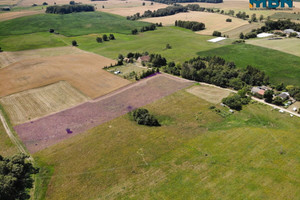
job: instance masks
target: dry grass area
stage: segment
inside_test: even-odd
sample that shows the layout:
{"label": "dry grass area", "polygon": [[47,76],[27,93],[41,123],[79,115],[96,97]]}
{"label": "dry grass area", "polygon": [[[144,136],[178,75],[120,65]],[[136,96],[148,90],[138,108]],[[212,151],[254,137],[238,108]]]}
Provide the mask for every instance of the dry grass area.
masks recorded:
{"label": "dry grass area", "polygon": [[189,87],[186,91],[192,94],[209,102],[216,104],[220,103],[223,98],[227,97],[230,93],[229,91],[215,87],[209,86],[200,85],[198,86],[194,86],[190,88]]}
{"label": "dry grass area", "polygon": [[90,99],[73,87],[68,83],[64,81],[63,81],[46,86],[38,88],[25,91],[7,96],[0,99],[0,102],[4,107],[10,118],[12,123],[16,125],[17,124],[25,123],[25,122],[48,115],[52,113],[60,111],[77,105]]}
{"label": "dry grass area", "polygon": [[17,4],[18,0],[0,0],[0,5],[12,5]]}
{"label": "dry grass area", "polygon": [[0,97],[2,97],[23,91],[47,85],[63,80],[67,81],[73,86],[91,98],[96,98],[128,84],[129,81],[113,75],[102,69],[104,67],[116,62],[114,60],[98,55],[90,53],[84,53],[80,54],[75,54],[60,56],[47,57],[20,61],[10,65],[4,68],[0,69],[0,89],[1,87]]}
{"label": "dry grass area", "polygon": [[45,57],[55,56],[59,56],[73,54],[81,54],[85,52],[83,51],[78,48],[69,46],[69,47],[46,48],[31,50],[20,51],[12,52],[2,52],[0,55],[0,69],[9,65],[13,63],[18,62],[24,60],[40,58]]}
{"label": "dry grass area", "polygon": [[264,47],[281,51],[298,56],[300,56],[300,40],[296,38],[285,38],[287,39],[277,40],[259,39],[251,40],[247,40],[247,43],[250,44],[258,46]]}
{"label": "dry grass area", "polygon": [[300,102],[296,101],[298,102],[296,102],[288,107],[289,112],[290,111],[293,111],[293,108],[296,107],[298,112],[299,109],[300,111]]}
{"label": "dry grass area", "polygon": [[[96,8],[100,11],[106,12],[123,16],[129,16],[134,14],[138,12],[142,14],[146,11],[149,10],[153,11],[158,9],[167,7],[169,5],[157,3],[154,3],[154,5],[150,5],[150,1],[145,1],[146,6],[142,6],[142,1],[140,1],[137,3],[132,3],[131,1],[131,5],[124,5],[122,8],[120,5],[124,4],[126,2],[122,1],[121,2],[123,3],[118,4],[118,6],[113,6],[109,4],[109,0],[108,2],[103,2],[103,5],[106,7],[103,9],[99,6]],[[119,5],[120,7],[118,7]],[[105,4],[106,3],[108,4]]]}
{"label": "dry grass area", "polygon": [[[174,25],[176,20],[193,21],[201,22],[205,24],[206,29],[198,32],[197,33],[205,35],[211,35],[213,32],[215,30],[223,32],[229,31],[238,27],[248,24],[248,22],[247,21],[231,17],[224,15],[214,13],[202,12],[197,12],[193,11],[195,12],[181,13],[177,13],[179,14],[169,16],[152,18],[143,19],[142,21],[144,21],[154,23],[158,23],[162,22],[162,24],[166,26],[170,25]],[[232,18],[232,22],[226,22],[227,17],[228,18]]]}
{"label": "dry grass area", "polygon": [[44,13],[44,10],[40,10],[38,11],[23,11],[9,12],[1,13],[0,16],[0,21],[4,21],[16,18],[32,15],[41,14],[39,13]]}
{"label": "dry grass area", "polygon": [[246,24],[236,28],[229,31],[224,32],[224,34],[229,35],[230,38],[239,38],[240,33],[243,32],[245,34],[249,32],[251,32],[252,29],[256,29],[261,27],[262,25],[263,27],[263,23],[252,23],[250,24],[248,23]]}

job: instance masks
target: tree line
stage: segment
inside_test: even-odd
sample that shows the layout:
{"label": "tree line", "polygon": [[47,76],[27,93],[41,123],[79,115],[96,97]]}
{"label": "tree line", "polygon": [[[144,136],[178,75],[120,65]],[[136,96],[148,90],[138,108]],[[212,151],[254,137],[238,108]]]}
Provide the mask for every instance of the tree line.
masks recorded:
{"label": "tree line", "polygon": [[145,1],[150,1],[159,3],[168,4],[184,3],[200,2],[207,3],[221,3],[224,1],[222,0],[147,0]]}
{"label": "tree line", "polygon": [[95,10],[94,6],[88,5],[82,4],[84,5],[58,5],[50,6],[46,8],[46,13],[59,14],[67,14],[75,12],[88,12],[95,11]]}
{"label": "tree line", "polygon": [[140,30],[136,29],[134,29],[130,32],[134,35],[138,34],[138,32],[144,32],[156,30],[156,27],[162,27],[162,23],[155,23],[157,24],[152,24],[147,26],[143,26]]}
{"label": "tree line", "polygon": [[179,20],[177,21],[176,19],[175,23],[175,27],[176,26],[192,30],[193,31],[197,31],[206,29],[205,28],[205,24],[200,22],[192,21],[183,21]]}

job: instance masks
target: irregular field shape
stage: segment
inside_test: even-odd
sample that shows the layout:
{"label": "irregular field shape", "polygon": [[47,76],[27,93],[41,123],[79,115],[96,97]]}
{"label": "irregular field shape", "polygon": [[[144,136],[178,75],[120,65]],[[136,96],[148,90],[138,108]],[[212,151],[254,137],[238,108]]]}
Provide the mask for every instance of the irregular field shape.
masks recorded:
{"label": "irregular field shape", "polygon": [[6,96],[15,93],[43,86],[63,80],[67,81],[69,83],[74,87],[78,89],[83,93],[91,98],[95,98],[101,96],[128,84],[129,81],[113,75],[102,69],[104,66],[108,66],[116,61],[91,53],[83,53],[81,54],[67,55],[25,60],[13,64],[0,70],[0,89],[1,87],[0,97]]}
{"label": "irregular field shape", "polygon": [[287,53],[292,54],[298,56],[300,56],[300,43],[299,39],[293,38],[286,38],[288,39],[274,40],[262,39],[256,40],[258,39],[252,40],[248,40],[247,43],[250,44],[263,47],[278,50]]}
{"label": "irregular field shape", "polygon": [[58,56],[66,55],[71,54],[77,54],[84,53],[84,51],[83,51],[78,48],[69,46],[69,47],[46,48],[30,50],[11,52],[2,52],[0,55],[0,68],[6,67],[7,66],[13,63],[18,62],[24,60],[39,58],[43,57]]}
{"label": "irregular field shape", "polygon": [[13,124],[20,124],[36,118],[39,118],[43,116],[75,106],[90,99],[84,95],[80,92],[74,88],[68,83],[64,81],[60,81],[60,82],[43,87],[29,90],[4,97],[0,99],[0,103],[3,105],[11,120]]}
{"label": "irregular field shape", "polygon": [[[91,102],[85,103],[73,108],[30,122],[24,124],[18,125],[14,127],[19,136],[30,152],[33,153],[79,133],[81,133],[107,121],[111,120],[124,114],[135,108],[141,107],[154,101],[186,87],[192,84],[192,82],[187,80],[175,78],[169,75],[156,75],[156,76],[142,80],[136,83],[102,97]],[[67,134],[67,129],[71,130],[73,134]]]}
{"label": "irregular field shape", "polygon": [[189,87],[186,91],[194,95],[207,101],[215,104],[220,103],[223,98],[227,97],[230,93],[230,92],[224,89],[216,88],[218,87],[206,86],[201,85],[199,86],[194,86],[190,88]]}
{"label": "irregular field shape", "polygon": [[[205,24],[205,30],[198,31],[197,33],[205,35],[211,35],[214,30],[223,32],[232,30],[243,25],[248,24],[248,22],[244,20],[228,16],[215,13],[214,13],[192,11],[191,12],[185,13],[180,13],[173,15],[162,17],[158,17],[142,19],[141,21],[149,22],[154,23],[158,23],[162,22],[162,24],[166,26],[169,25],[174,25],[176,20],[189,21],[194,21],[201,22]],[[227,17],[228,18],[232,19],[232,22],[226,22]]]}

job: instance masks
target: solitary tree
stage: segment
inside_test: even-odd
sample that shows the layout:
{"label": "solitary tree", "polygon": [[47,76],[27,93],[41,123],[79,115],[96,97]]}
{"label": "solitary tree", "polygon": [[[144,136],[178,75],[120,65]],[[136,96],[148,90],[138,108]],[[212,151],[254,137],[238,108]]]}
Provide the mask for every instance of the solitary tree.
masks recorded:
{"label": "solitary tree", "polygon": [[48,3],[47,2],[43,2],[42,6],[43,5],[48,5]]}
{"label": "solitary tree", "polygon": [[109,36],[109,40],[115,40],[115,38],[113,34],[110,34]]}
{"label": "solitary tree", "polygon": [[166,44],[166,49],[171,49],[172,48],[170,44]]}
{"label": "solitary tree", "polygon": [[132,32],[133,35],[135,35],[139,32],[138,31],[137,29],[133,29]]}
{"label": "solitary tree", "polygon": [[106,41],[108,41],[108,37],[105,33],[103,36],[103,40]]}
{"label": "solitary tree", "polygon": [[69,4],[71,5],[75,5],[75,1],[70,1]]}
{"label": "solitary tree", "polygon": [[50,34],[51,33],[54,33],[54,29],[49,29]]}
{"label": "solitary tree", "polygon": [[98,43],[102,43],[102,38],[101,37],[97,37],[96,40]]}
{"label": "solitary tree", "polygon": [[263,14],[262,16],[261,14],[259,19],[261,22],[264,18]]}
{"label": "solitary tree", "polygon": [[244,34],[241,32],[239,36],[240,39],[244,39]]}
{"label": "solitary tree", "polygon": [[28,189],[31,189],[33,186],[33,181],[32,175],[37,174],[39,170],[37,168],[33,167],[32,163],[28,162],[27,159],[30,156],[23,154],[18,154],[11,157],[7,157],[5,158],[0,155],[0,199],[11,200],[26,200],[30,198],[30,196],[28,193]]}
{"label": "solitary tree", "polygon": [[75,41],[77,40],[73,40],[72,42],[72,46],[78,46],[77,42]]}
{"label": "solitary tree", "polygon": [[143,2],[142,5],[145,6],[145,2]]}
{"label": "solitary tree", "polygon": [[0,46],[0,52],[3,52],[2,48]]}
{"label": "solitary tree", "polygon": [[274,92],[273,90],[267,90],[266,92],[265,90],[264,97],[266,102],[271,103],[273,98]]}

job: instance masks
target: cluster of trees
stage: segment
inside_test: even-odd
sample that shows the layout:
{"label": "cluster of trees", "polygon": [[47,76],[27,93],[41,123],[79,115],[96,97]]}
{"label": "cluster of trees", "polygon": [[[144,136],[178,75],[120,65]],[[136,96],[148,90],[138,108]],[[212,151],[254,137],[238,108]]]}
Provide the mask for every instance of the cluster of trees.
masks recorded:
{"label": "cluster of trees", "polygon": [[7,200],[25,200],[31,198],[27,191],[33,187],[33,180],[32,175],[38,173],[40,169],[33,167],[32,163],[28,162],[27,160],[29,156],[22,154],[18,154],[11,157],[2,157],[0,154],[0,199]]}
{"label": "cluster of trees", "polygon": [[151,1],[159,3],[169,4],[184,3],[198,2],[209,3],[221,3],[224,1],[222,0],[145,0],[147,1]]}
{"label": "cluster of trees", "polygon": [[221,32],[217,31],[214,31],[212,35],[213,36],[221,37],[219,36],[221,36]]}
{"label": "cluster of trees", "polygon": [[[152,24],[148,26],[143,26],[140,30],[140,32],[143,32],[156,30],[156,27],[162,27],[162,23],[155,23],[157,24]],[[139,31],[136,29],[134,29],[130,32],[134,35],[138,34]]]}
{"label": "cluster of trees", "polygon": [[166,58],[163,57],[159,54],[150,54],[150,64],[151,62],[153,67],[157,67],[159,68],[166,65],[167,63],[167,62]]}
{"label": "cluster of trees", "polygon": [[286,19],[288,20],[280,20],[276,21],[268,20],[266,21],[264,26],[261,27],[262,32],[264,32],[274,30],[279,30],[290,29],[294,29],[296,31],[300,31],[300,23],[296,23],[289,20],[291,19]]}
{"label": "cluster of trees", "polygon": [[50,6],[46,8],[46,13],[61,14],[67,14],[75,12],[86,12],[95,11],[95,10],[94,6],[88,5],[84,5],[85,4],[81,5],[58,5]]}
{"label": "cluster of trees", "polygon": [[169,7],[159,9],[155,11],[151,11],[149,10],[145,11],[143,15],[140,15],[140,13],[137,13],[131,16],[127,16],[127,19],[130,20],[136,20],[142,18],[155,17],[159,17],[164,16],[173,15],[177,13],[183,12],[187,12],[188,10],[188,8],[184,6],[178,5],[174,5],[172,6],[167,6]]}
{"label": "cluster of trees", "polygon": [[96,40],[98,43],[102,43],[104,41],[115,40],[116,39],[114,35],[113,34],[109,34],[109,35],[108,37],[105,33],[102,37],[101,39],[101,37],[97,37]]}
{"label": "cluster of trees", "polygon": [[249,18],[249,15],[246,14],[246,12],[243,12],[239,11],[236,15],[237,18],[244,19],[245,20]]}
{"label": "cluster of trees", "polygon": [[181,27],[192,30],[193,31],[197,31],[205,29],[205,24],[200,22],[192,21],[183,21],[179,20],[177,21],[176,19],[175,24],[175,26]]}
{"label": "cluster of trees", "polygon": [[152,68],[153,69],[148,69],[147,71],[143,71],[138,78],[137,74],[135,77],[136,80],[139,80],[147,77],[154,74],[159,73],[159,68],[156,69],[156,70]]}
{"label": "cluster of trees", "polygon": [[253,86],[258,85],[267,85],[269,82],[269,77],[262,71],[251,66],[247,66],[246,68],[236,68],[235,62],[226,62],[223,58],[215,56],[211,57],[201,57],[199,56],[183,63],[182,65],[177,65],[171,64],[164,68],[165,71],[176,74],[188,79],[203,82],[210,83],[218,86],[225,87],[229,87],[233,88],[237,90],[249,85]]}
{"label": "cluster of trees", "polygon": [[232,109],[239,110],[243,109],[242,108],[242,105],[246,105],[251,101],[251,97],[250,97],[245,94],[249,91],[248,90],[246,87],[238,91],[238,93],[228,97],[222,99],[222,103],[226,105]]}
{"label": "cluster of trees", "polygon": [[156,118],[152,115],[151,115],[147,109],[140,108],[129,112],[129,116],[135,121],[139,124],[141,125],[154,126],[160,126],[160,124]]}

